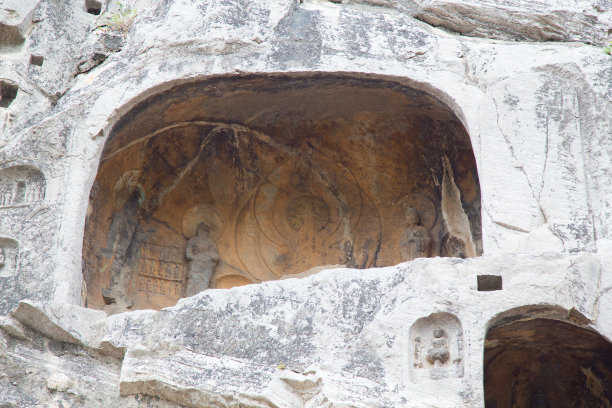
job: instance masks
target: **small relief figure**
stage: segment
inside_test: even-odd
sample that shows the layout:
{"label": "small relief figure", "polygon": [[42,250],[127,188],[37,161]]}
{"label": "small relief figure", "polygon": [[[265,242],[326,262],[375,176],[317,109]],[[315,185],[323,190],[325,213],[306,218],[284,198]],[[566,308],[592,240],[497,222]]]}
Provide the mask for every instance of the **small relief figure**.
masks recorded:
{"label": "small relief figure", "polygon": [[209,237],[209,229],[204,223],[200,223],[197,228],[196,235],[187,241],[185,255],[190,260],[185,291],[185,296],[192,296],[208,288],[214,270],[219,260],[219,256],[217,248],[214,242]]}
{"label": "small relief figure", "polygon": [[5,188],[1,193],[0,191],[0,205],[4,206],[8,206],[12,204],[12,190],[8,189]]}
{"label": "small relief figure", "polygon": [[453,360],[453,363],[455,367],[455,373],[456,377],[463,377],[464,373],[464,365],[462,360],[463,348],[463,335],[461,330],[457,330],[455,336],[456,342],[456,346],[457,354]]}
{"label": "small relief figure", "polygon": [[421,355],[422,346],[420,337],[416,337],[414,340],[414,367],[418,368],[422,368],[423,366]]}
{"label": "small relief figure", "polygon": [[30,183],[27,188],[25,195],[25,201],[33,203],[44,200],[45,189],[43,185],[38,181]]}
{"label": "small relief figure", "polygon": [[0,247],[0,269],[4,267],[5,266],[5,262],[6,258],[5,251],[3,247]]}
{"label": "small relief figure", "polygon": [[531,403],[531,407],[536,408],[548,408],[549,404],[545,394],[540,390],[539,390],[532,396]]}
{"label": "small relief figure", "polygon": [[434,337],[432,341],[432,347],[427,350],[427,355],[426,357],[428,362],[433,365],[444,365],[450,358],[449,346],[447,336],[445,331],[441,327],[436,327],[433,332]]}
{"label": "small relief figure", "polygon": [[408,226],[402,235],[399,246],[399,250],[402,257],[403,261],[408,261],[422,257],[426,257],[430,254],[431,240],[428,230],[424,227],[420,225],[420,217],[418,211],[412,207],[408,207],[406,213],[406,219]]}
{"label": "small relief figure", "polygon": [[443,240],[442,255],[448,257],[461,258],[465,259],[467,257],[466,252],[466,247],[465,242],[461,239],[453,235],[449,234]]}

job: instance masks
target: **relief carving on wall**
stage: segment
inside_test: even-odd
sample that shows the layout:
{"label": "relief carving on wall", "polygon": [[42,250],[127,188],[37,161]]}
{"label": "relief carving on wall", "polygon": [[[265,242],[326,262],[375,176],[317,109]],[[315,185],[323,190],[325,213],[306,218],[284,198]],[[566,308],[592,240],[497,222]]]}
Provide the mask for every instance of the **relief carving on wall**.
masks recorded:
{"label": "relief carving on wall", "polygon": [[153,294],[164,295],[172,297],[182,297],[187,273],[187,268],[182,258],[175,255],[179,253],[181,248],[177,247],[149,244],[145,244],[140,247],[138,256],[137,277],[136,290]]}
{"label": "relief carving on wall", "polygon": [[19,243],[15,239],[7,237],[0,237],[0,278],[5,277],[9,277],[13,276],[16,272],[17,268],[19,252]]}
{"label": "relief carving on wall", "polygon": [[[176,123],[104,154],[90,200],[92,207],[87,223],[83,253],[89,305],[114,312],[131,308],[159,308],[172,305],[180,298],[208,288],[226,288],[298,275],[306,275],[321,268],[344,265],[356,268],[394,265],[405,260],[438,255],[445,225],[439,216],[440,196],[421,153],[404,133],[378,134],[366,126],[353,130],[354,121],[330,125],[330,130],[311,130],[291,136],[279,131],[269,134],[238,124],[199,121]],[[345,141],[347,137],[357,138],[370,146],[367,151]]]}
{"label": "relief carving on wall", "polygon": [[276,279],[284,275],[300,273],[321,265],[345,265],[362,268],[373,266],[375,254],[380,244],[381,234],[380,216],[374,204],[348,169],[320,153],[312,150],[307,162],[296,159],[287,160],[266,175],[240,210],[236,224],[235,235],[236,249],[242,265],[249,275],[261,280]]}
{"label": "relief carving on wall", "polygon": [[189,261],[188,271],[186,279],[186,284],[184,292],[184,296],[192,296],[208,288],[216,266],[219,260],[219,254],[216,245],[209,236],[209,229],[204,223],[200,223],[197,228],[196,235],[189,239],[185,250],[186,256]]}
{"label": "relief carving on wall", "polygon": [[399,245],[399,250],[403,261],[410,261],[417,258],[428,257],[431,251],[431,239],[429,231],[424,227],[420,225],[420,215],[416,209],[412,207],[408,207],[406,210],[406,218],[407,228],[403,233]]}
{"label": "relief carving on wall", "polygon": [[37,169],[27,166],[15,166],[0,170],[0,208],[33,204],[44,200],[46,189],[46,181],[44,175]]}
{"label": "relief carving on wall", "polygon": [[409,334],[410,343],[412,350],[409,354],[411,380],[418,383],[424,381],[463,377],[464,371],[464,356],[463,333],[460,322],[454,315],[447,313],[436,313],[418,320],[412,325]]}

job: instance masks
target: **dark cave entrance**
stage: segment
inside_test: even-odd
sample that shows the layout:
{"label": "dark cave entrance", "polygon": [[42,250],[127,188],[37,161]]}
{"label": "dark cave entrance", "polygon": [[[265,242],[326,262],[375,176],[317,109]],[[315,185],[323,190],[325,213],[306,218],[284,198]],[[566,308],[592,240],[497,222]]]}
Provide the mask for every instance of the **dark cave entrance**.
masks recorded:
{"label": "dark cave entrance", "polygon": [[486,337],[484,355],[484,388],[486,408],[587,408],[612,406],[612,344],[596,332],[564,321],[542,318],[526,321],[518,321],[500,325],[489,330]]}

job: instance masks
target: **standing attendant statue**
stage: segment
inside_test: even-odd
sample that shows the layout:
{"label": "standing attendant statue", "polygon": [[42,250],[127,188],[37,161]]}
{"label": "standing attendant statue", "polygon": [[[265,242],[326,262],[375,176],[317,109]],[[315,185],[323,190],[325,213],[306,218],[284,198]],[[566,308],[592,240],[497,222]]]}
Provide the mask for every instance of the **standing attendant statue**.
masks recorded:
{"label": "standing attendant statue", "polygon": [[423,257],[428,257],[431,245],[431,239],[428,230],[424,227],[420,225],[420,217],[418,211],[412,207],[408,207],[406,211],[406,219],[408,226],[402,235],[399,246],[399,250],[403,261],[408,261]]}
{"label": "standing attendant statue", "polygon": [[129,261],[130,255],[130,249],[139,224],[140,202],[140,194],[136,189],[125,202],[121,210],[114,214],[113,218],[107,238],[107,247],[100,251],[100,255],[106,259],[106,264],[102,267],[110,276],[110,281],[108,287],[102,290],[102,295],[104,302],[108,305],[114,305],[112,309],[123,311],[127,308],[131,308],[132,304],[131,300],[127,298],[126,293],[129,282],[132,277],[133,271]]}
{"label": "standing attendant statue", "polygon": [[219,256],[217,248],[214,242],[209,238],[209,229],[205,224],[201,223],[197,228],[196,235],[188,240],[186,247],[186,257],[190,260],[185,291],[185,296],[192,296],[208,288],[214,270],[219,260]]}

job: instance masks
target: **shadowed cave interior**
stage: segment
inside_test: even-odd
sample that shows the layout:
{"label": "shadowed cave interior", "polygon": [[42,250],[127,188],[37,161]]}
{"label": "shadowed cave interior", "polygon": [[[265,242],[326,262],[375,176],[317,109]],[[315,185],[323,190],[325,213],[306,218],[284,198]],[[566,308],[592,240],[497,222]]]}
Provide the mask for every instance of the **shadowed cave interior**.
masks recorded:
{"label": "shadowed cave interior", "polygon": [[427,92],[386,79],[332,74],[294,75],[221,77],[177,86],[144,100],[125,114],[112,130],[105,145],[90,196],[83,248],[83,271],[87,289],[87,305],[113,313],[129,309],[160,308],[172,305],[180,298],[208,288],[225,288],[294,276],[303,276],[331,265],[358,268],[388,266],[419,257],[449,256],[472,257],[482,253],[479,182],[470,140],[459,118],[447,105]]}
{"label": "shadowed cave interior", "polygon": [[587,408],[612,406],[612,344],[596,332],[559,320],[540,318],[534,320],[514,322],[499,326],[489,331],[486,337],[484,355],[484,374],[485,408]]}

